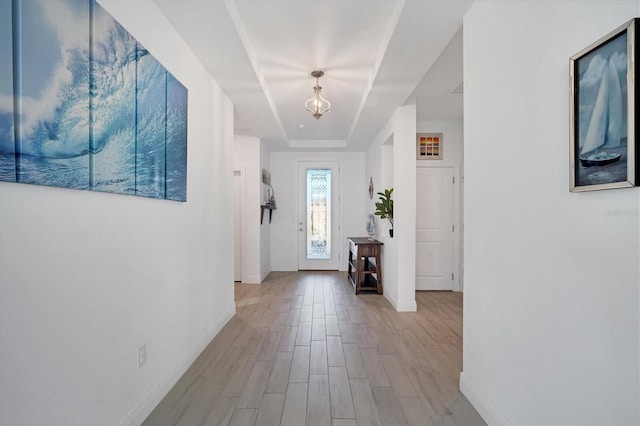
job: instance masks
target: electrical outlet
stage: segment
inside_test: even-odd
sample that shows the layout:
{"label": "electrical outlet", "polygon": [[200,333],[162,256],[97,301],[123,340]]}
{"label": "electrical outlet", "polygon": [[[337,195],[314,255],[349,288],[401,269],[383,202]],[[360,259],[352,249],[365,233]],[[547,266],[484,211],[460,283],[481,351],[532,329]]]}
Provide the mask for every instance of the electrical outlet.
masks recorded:
{"label": "electrical outlet", "polygon": [[147,356],[146,343],[137,348],[137,367],[140,368],[145,364],[147,360]]}

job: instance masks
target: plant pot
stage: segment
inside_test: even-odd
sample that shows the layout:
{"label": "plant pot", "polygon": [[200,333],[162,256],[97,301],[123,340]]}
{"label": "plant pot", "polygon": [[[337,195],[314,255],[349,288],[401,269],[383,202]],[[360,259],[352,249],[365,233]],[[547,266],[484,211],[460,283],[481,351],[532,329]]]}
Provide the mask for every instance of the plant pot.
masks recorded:
{"label": "plant pot", "polygon": [[389,234],[392,239],[393,237],[393,229],[389,229]]}

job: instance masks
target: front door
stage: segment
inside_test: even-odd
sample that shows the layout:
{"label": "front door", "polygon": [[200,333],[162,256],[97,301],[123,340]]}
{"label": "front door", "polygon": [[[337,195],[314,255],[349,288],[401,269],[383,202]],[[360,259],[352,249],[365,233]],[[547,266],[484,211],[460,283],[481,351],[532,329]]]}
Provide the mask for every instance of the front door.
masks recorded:
{"label": "front door", "polygon": [[339,270],[340,241],[339,188],[339,164],[335,162],[299,162],[298,167],[298,197],[299,203],[298,226],[299,243],[298,266],[299,270]]}
{"label": "front door", "polygon": [[416,290],[453,290],[453,237],[454,233],[453,202],[453,169],[449,167],[441,168],[417,168],[417,192],[416,239]]}

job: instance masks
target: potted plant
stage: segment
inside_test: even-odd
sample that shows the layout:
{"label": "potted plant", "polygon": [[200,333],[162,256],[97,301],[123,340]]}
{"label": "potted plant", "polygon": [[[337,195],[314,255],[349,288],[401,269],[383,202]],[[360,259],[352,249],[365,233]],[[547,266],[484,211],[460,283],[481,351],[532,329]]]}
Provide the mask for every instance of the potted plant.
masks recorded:
{"label": "potted plant", "polygon": [[391,222],[391,227],[389,230],[390,237],[393,237],[393,200],[391,197],[393,192],[393,188],[385,189],[384,192],[378,192],[379,200],[375,203],[376,209],[374,214],[381,217],[381,219],[387,218]]}

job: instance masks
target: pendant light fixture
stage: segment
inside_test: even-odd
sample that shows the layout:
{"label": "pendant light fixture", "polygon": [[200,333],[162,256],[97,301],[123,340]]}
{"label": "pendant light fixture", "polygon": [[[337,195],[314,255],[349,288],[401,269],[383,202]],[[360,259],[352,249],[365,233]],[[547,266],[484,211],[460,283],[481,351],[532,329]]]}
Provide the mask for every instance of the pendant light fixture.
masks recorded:
{"label": "pendant light fixture", "polygon": [[325,99],[321,96],[321,92],[322,88],[319,84],[319,78],[323,76],[324,72],[320,70],[314,70],[311,74],[311,76],[316,78],[316,84],[313,88],[314,92],[314,96],[306,101],[305,104],[306,109],[312,113],[313,117],[317,120],[319,120],[325,112],[330,112],[330,102]]}

